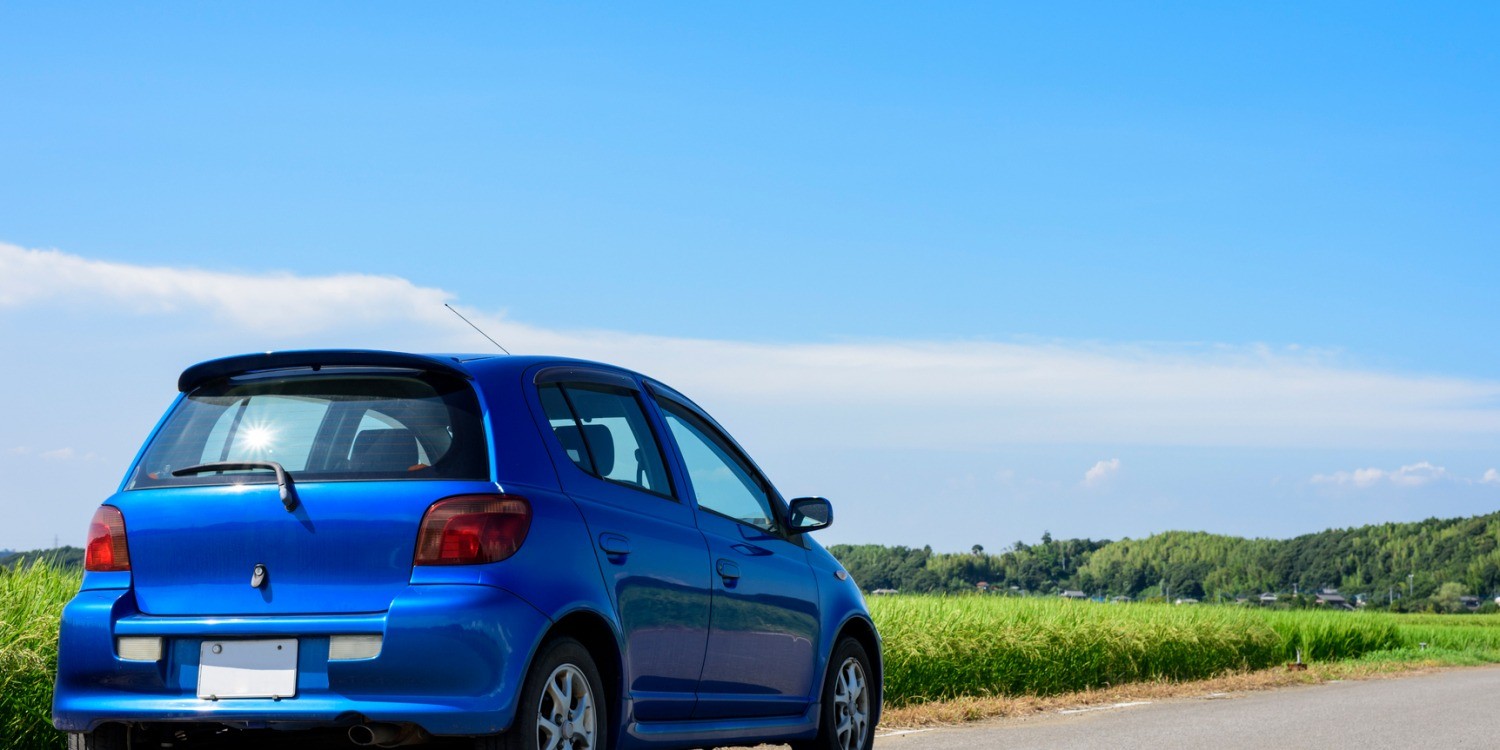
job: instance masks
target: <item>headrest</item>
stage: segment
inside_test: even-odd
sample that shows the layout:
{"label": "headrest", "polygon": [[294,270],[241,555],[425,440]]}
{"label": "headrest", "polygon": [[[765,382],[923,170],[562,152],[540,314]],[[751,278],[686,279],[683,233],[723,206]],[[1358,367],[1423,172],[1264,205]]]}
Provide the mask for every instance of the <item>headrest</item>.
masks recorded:
{"label": "headrest", "polygon": [[410,429],[368,429],[357,434],[350,455],[351,469],[355,471],[374,472],[406,471],[419,462],[418,442]]}
{"label": "headrest", "polygon": [[589,452],[585,450],[584,440],[586,437],[595,465],[592,469],[601,476],[608,476],[614,468],[614,443],[612,434],[606,425],[599,424],[588,424],[582,426],[583,432],[579,433],[579,427],[575,425],[556,426],[553,428],[563,448],[577,464],[587,468]]}

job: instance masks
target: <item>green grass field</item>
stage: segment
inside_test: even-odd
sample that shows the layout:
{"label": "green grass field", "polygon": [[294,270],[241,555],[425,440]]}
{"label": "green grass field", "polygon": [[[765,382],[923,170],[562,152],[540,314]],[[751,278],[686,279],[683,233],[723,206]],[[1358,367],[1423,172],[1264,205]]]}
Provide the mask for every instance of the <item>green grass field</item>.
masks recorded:
{"label": "green grass field", "polygon": [[965,696],[1054,694],[1142,681],[1202,679],[1232,671],[1263,668],[1291,662],[1299,649],[1307,662],[1374,658],[1407,659],[1425,643],[1434,651],[1470,653],[1485,662],[1500,659],[1500,615],[1400,615],[1385,613],[1310,611],[1276,611],[1224,606],[1145,604],[1110,605],[1037,598],[897,596],[873,598],[869,603],[885,644],[887,702],[894,705]]}
{"label": "green grass field", "polygon": [[[964,696],[1047,695],[1142,681],[1186,681],[1291,662],[1299,648],[1307,661],[1408,661],[1422,654],[1443,654],[1449,663],[1500,662],[1500,615],[1401,615],[1382,613],[1265,610],[1225,606],[1109,605],[1038,598],[896,596],[872,598],[869,603],[884,640],[887,703],[897,706]],[[62,607],[79,586],[79,573],[39,566],[13,571],[0,570],[0,731],[5,748],[25,749],[62,748],[64,738],[50,726],[50,705],[56,656],[57,623]]]}

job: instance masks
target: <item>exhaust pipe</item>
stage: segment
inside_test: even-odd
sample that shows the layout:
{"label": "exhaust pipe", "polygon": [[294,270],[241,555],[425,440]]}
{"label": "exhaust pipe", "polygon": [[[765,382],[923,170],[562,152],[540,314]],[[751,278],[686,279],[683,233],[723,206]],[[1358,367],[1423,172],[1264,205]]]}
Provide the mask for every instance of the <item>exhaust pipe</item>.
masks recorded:
{"label": "exhaust pipe", "polygon": [[414,724],[371,723],[350,726],[347,737],[353,744],[364,747],[372,746],[387,748],[427,742],[430,738],[424,730]]}

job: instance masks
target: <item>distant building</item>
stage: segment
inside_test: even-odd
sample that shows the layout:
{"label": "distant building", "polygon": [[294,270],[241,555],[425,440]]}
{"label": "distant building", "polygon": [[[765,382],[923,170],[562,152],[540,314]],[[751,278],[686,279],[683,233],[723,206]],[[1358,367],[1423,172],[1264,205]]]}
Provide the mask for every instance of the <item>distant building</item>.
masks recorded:
{"label": "distant building", "polygon": [[1084,592],[1075,590],[1065,590],[1060,595],[1061,598],[1072,600],[1087,600],[1088,596]]}
{"label": "distant building", "polygon": [[879,589],[872,590],[872,595],[880,596],[887,595],[891,595],[899,593],[897,589],[884,588]]}
{"label": "distant building", "polygon": [[977,590],[981,592],[988,592],[990,585],[984,581],[979,581],[976,585]]}
{"label": "distant building", "polygon": [[1317,605],[1326,607],[1330,609],[1347,610],[1352,610],[1355,608],[1335,589],[1329,589],[1325,588],[1315,595]]}
{"label": "distant building", "polygon": [[1460,596],[1459,600],[1462,606],[1467,610],[1472,612],[1476,611],[1480,608],[1482,601],[1480,597],[1476,596],[1469,596]]}
{"label": "distant building", "polygon": [[1180,598],[1174,601],[1176,605],[1194,605],[1199,603],[1199,600],[1192,598]]}
{"label": "distant building", "polygon": [[1119,595],[1121,596],[1116,596],[1110,599],[1110,603],[1128,603],[1133,601],[1131,597],[1123,595]]}
{"label": "distant building", "polygon": [[1274,593],[1263,593],[1259,595],[1259,602],[1264,605],[1277,603],[1278,599],[1278,595]]}

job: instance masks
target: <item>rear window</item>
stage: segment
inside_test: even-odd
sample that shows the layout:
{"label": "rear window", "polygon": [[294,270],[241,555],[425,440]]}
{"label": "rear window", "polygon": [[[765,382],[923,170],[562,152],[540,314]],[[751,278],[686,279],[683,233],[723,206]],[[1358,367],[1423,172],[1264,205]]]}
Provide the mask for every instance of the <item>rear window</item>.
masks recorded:
{"label": "rear window", "polygon": [[274,481],[271,471],[218,472],[176,477],[171,472],[204,463],[275,461],[299,481],[423,479],[487,479],[489,474],[483,423],[472,389],[462,380],[436,375],[375,375],[371,374],[260,378],[210,385],[192,392],[179,403],[147,449],[127,489]]}

